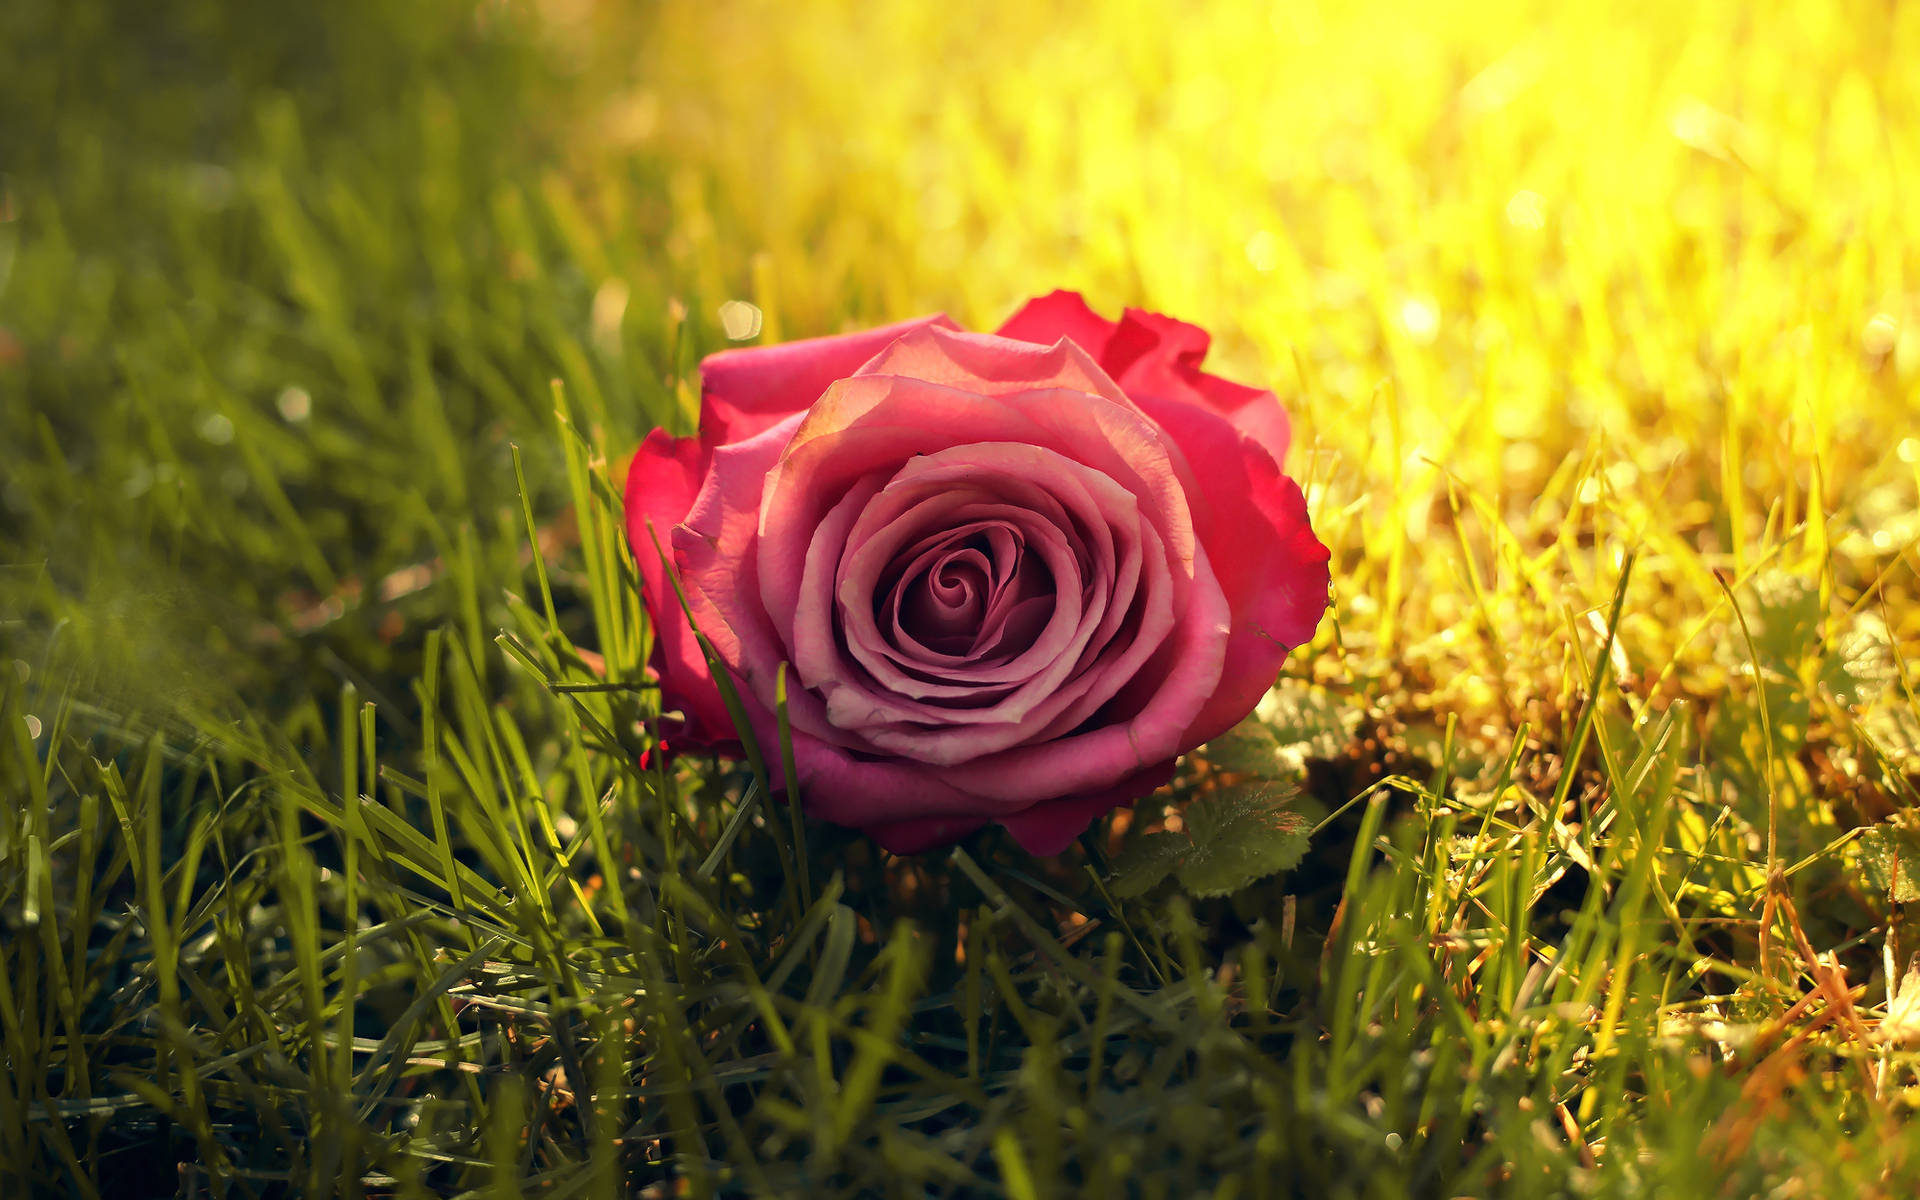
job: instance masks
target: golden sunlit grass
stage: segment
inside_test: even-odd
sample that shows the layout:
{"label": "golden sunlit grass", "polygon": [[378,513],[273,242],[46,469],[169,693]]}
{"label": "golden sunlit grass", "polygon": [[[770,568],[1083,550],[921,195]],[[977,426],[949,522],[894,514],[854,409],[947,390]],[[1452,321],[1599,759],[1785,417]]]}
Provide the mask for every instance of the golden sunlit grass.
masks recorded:
{"label": "golden sunlit grass", "polygon": [[[1730,603],[1776,607],[1810,591],[1807,613],[1779,617],[1762,670],[1818,688],[1819,665],[1841,643],[1912,648],[1920,398],[1920,213],[1903,195],[1920,166],[1920,81],[1901,66],[1920,46],[1920,18],[1898,6],[1476,6],[1178,4],[932,6],[738,3],[675,10],[636,61],[582,36],[595,14],[559,24],[591,71],[637,75],[580,139],[587,164],[626,138],[676,163],[670,254],[710,292],[751,297],[789,337],[942,307],[987,328],[1031,291],[1072,285],[1108,308],[1142,303],[1207,325],[1223,366],[1278,390],[1299,419],[1292,470],[1307,483],[1318,529],[1336,552],[1335,616],[1297,670],[1414,725],[1458,721],[1460,742],[1492,773],[1519,725],[1564,748],[1625,557],[1634,554],[1614,663],[1627,736],[1681,698],[1696,702],[1689,722],[1709,734],[1748,662]],[[1767,795],[1830,831],[1834,781],[1783,752]],[[1798,749],[1811,719],[1853,765],[1864,696],[1841,686],[1780,732]]]}
{"label": "golden sunlit grass", "polygon": [[664,250],[706,292],[758,302],[775,339],[940,308],[987,328],[1033,291],[1069,285],[1108,309],[1146,304],[1208,326],[1222,366],[1280,392],[1300,424],[1292,470],[1310,485],[1317,525],[1340,556],[1338,671],[1359,682],[1411,671],[1434,708],[1506,719],[1554,697],[1581,615],[1606,603],[1623,553],[1642,552],[1622,642],[1636,673],[1695,672],[1712,640],[1682,646],[1700,620],[1727,621],[1715,570],[1743,581],[1764,564],[1818,582],[1823,599],[1850,606],[1884,573],[1908,638],[1910,570],[1892,565],[1915,534],[1915,399],[1920,369],[1920,214],[1900,185],[1920,172],[1920,82],[1901,66],[1920,46],[1920,19],[1898,6],[1597,5],[1343,6],[1130,3],[1103,5],[733,4],[676,7],[648,38],[578,49],[611,78],[638,75],[574,134],[587,177],[624,138],[671,161],[675,217]]}
{"label": "golden sunlit grass", "polygon": [[[1432,754],[1444,737],[1460,755],[1458,787],[1523,812],[1589,790],[1569,821],[1605,812],[1608,775],[1559,786],[1624,564],[1633,557],[1596,730],[1605,756],[1629,754],[1670,709],[1687,752],[1672,837],[1697,862],[1664,905],[1704,888],[1753,953],[1768,942],[1756,905],[1768,873],[1849,862],[1848,833],[1909,805],[1914,792],[1881,751],[1912,742],[1913,702],[1897,669],[1920,639],[1912,547],[1920,532],[1920,213],[1904,194],[1920,168],[1920,76],[1902,66],[1920,49],[1920,18],[1898,5],[1349,5],[1111,5],[726,4],[674,10],[637,58],[625,41],[583,38],[606,14],[580,10],[557,22],[560,38],[613,96],[575,150],[588,165],[612,147],[646,146],[676,163],[668,253],[707,290],[751,298],[787,337],[943,307],[986,329],[1028,293],[1064,284],[1107,307],[1140,303],[1207,325],[1223,367],[1278,390],[1299,421],[1293,462],[1337,563],[1334,617],[1293,668]],[[1915,947],[1884,927],[1888,964]],[[1735,605],[1760,632],[1743,638]]]}
{"label": "golden sunlit grass", "polygon": [[[1333,5],[818,2],[341,4],[269,17],[187,0],[179,28],[124,27],[27,0],[0,18],[0,42],[51,48],[0,83],[0,106],[39,116],[0,133],[0,441],[0,598],[0,790],[0,1188],[287,1195],[737,1194],[1910,1195],[1920,1174],[1916,1032],[1920,824],[1920,583],[1920,11],[1894,3]],[[1211,330],[1217,371],[1273,387],[1296,418],[1292,469],[1335,556],[1334,611],[1253,722],[1058,863],[1034,863],[990,835],[912,864],[765,807],[740,768],[651,756],[638,614],[614,495],[623,458],[650,425],[691,426],[699,354],[946,310],[975,329],[1054,286],[1176,314]],[[1306,861],[1223,900],[1128,885],[1124,863],[1143,830],[1185,828],[1182,805],[1251,774],[1301,786],[1318,823]]]}

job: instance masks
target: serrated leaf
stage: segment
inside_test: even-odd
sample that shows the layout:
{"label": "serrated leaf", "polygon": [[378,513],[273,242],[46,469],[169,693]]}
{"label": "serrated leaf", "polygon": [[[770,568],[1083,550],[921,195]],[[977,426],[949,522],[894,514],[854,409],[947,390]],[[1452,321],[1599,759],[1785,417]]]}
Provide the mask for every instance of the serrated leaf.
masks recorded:
{"label": "serrated leaf", "polygon": [[1891,640],[1885,625],[1876,613],[1862,613],[1850,630],[1838,637],[1822,664],[1821,682],[1842,704],[1867,705],[1882,696],[1898,677]]}
{"label": "serrated leaf", "polygon": [[1308,820],[1287,806],[1294,796],[1293,790],[1257,782],[1239,787],[1223,787],[1187,805],[1187,835],[1191,846],[1175,873],[1183,888],[1197,897],[1226,897],[1255,880],[1293,867],[1308,850]]}
{"label": "serrated leaf", "polygon": [[1891,824],[1882,824],[1866,830],[1859,839],[1867,882],[1895,902],[1920,901],[1920,832]]}
{"label": "serrated leaf", "polygon": [[1292,791],[1264,784],[1221,789],[1196,800],[1184,813],[1191,849],[1175,871],[1181,888],[1200,898],[1234,894],[1260,878],[1295,867],[1306,851],[1310,826],[1304,816],[1288,807]]}
{"label": "serrated leaf", "polygon": [[1295,766],[1309,757],[1331,758],[1346,747],[1361,720],[1361,710],[1324,689],[1297,679],[1282,679],[1262,700],[1256,709],[1257,718],[1270,729]]}
{"label": "serrated leaf", "polygon": [[1283,747],[1271,729],[1255,718],[1244,721],[1223,735],[1206,744],[1202,753],[1207,762],[1225,771],[1266,777],[1274,772],[1279,765]]}
{"label": "serrated leaf", "polygon": [[1259,879],[1297,865],[1308,845],[1312,819],[1295,805],[1300,798],[1293,788],[1262,782],[1217,789],[1193,801],[1183,812],[1183,830],[1148,834],[1132,840],[1117,858],[1108,886],[1122,900],[1145,894],[1172,874],[1185,892],[1206,899],[1236,893]]}
{"label": "serrated leaf", "polygon": [[1360,711],[1324,690],[1300,680],[1283,679],[1263,698],[1254,714],[1204,747],[1200,756],[1223,770],[1268,779],[1299,774],[1309,759],[1336,757],[1348,743],[1360,720]]}
{"label": "serrated leaf", "polygon": [[1877,751],[1897,769],[1910,771],[1920,769],[1920,717],[1904,705],[1874,707],[1862,721],[1860,726],[1871,739]]}
{"label": "serrated leaf", "polygon": [[1159,884],[1183,862],[1191,847],[1191,840],[1183,833],[1162,832],[1149,834],[1131,840],[1116,858],[1109,882],[1110,890],[1120,899],[1132,899],[1144,894]]}
{"label": "serrated leaf", "polygon": [[[1750,584],[1750,598],[1743,598],[1743,608],[1759,659],[1758,668],[1789,678],[1796,674],[1795,667],[1818,638],[1820,616],[1819,593],[1817,582],[1781,569],[1770,569],[1757,574]],[[1744,664],[1750,660],[1738,626],[1731,626],[1723,649],[1733,663]]]}

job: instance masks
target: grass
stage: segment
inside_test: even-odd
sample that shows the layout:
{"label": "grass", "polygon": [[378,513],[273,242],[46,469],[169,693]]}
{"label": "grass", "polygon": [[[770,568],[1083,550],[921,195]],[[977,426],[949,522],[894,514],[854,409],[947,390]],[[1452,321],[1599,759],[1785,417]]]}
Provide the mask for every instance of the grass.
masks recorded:
{"label": "grass", "polygon": [[[147,10],[20,0],[0,9],[0,44],[31,47],[1,77],[0,369],[0,1057],[0,1192],[89,1196],[760,1195],[1911,1195],[1920,1181],[1920,1041],[1900,981],[1915,950],[1920,351],[1918,14],[1903,5],[1422,5],[912,4],[335,3],[268,12],[198,0]],[[652,425],[690,426],[698,356],[728,344],[719,306],[752,301],[768,341],[944,309],[979,328],[1054,285],[1203,322],[1230,374],[1272,382],[1298,417],[1293,467],[1335,561],[1335,609],[1252,725],[1057,861],[1031,861],[994,834],[906,862],[766,802],[744,767],[650,754],[643,623],[615,502],[622,458]],[[1225,898],[1114,888],[1113,860],[1200,795],[1249,772],[1300,785],[1321,819],[1303,862]]]}

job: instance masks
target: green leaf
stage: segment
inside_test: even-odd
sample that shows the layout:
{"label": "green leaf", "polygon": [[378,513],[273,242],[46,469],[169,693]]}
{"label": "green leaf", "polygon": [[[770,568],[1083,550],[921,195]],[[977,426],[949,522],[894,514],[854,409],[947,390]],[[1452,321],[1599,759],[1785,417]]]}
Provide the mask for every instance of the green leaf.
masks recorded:
{"label": "green leaf", "polygon": [[1864,705],[1879,699],[1898,678],[1891,637],[1884,622],[1876,613],[1861,613],[1852,628],[1839,636],[1823,661],[1820,678],[1823,685],[1841,704]]}
{"label": "green leaf", "polygon": [[1361,718],[1359,708],[1341,702],[1325,690],[1297,679],[1283,679],[1263,698],[1254,715],[1203,747],[1202,757],[1223,770],[1266,778],[1299,773],[1309,759],[1335,758],[1348,743]]}
{"label": "green leaf", "polygon": [[1183,811],[1184,830],[1149,834],[1130,841],[1117,860],[1109,887],[1122,899],[1140,896],[1173,875],[1185,892],[1204,899],[1237,893],[1258,879],[1296,866],[1307,849],[1311,822],[1293,806],[1297,797],[1293,789],[1264,782],[1218,789],[1194,801]]}
{"label": "green leaf", "polygon": [[1130,840],[1116,858],[1109,885],[1113,893],[1121,899],[1130,899],[1142,895],[1160,883],[1184,862],[1191,848],[1191,839],[1184,833],[1163,832],[1143,835]]}
{"label": "green leaf", "polygon": [[[1771,765],[1795,755],[1806,740],[1811,718],[1810,692],[1801,668],[1808,663],[1821,665],[1819,592],[1816,582],[1777,568],[1759,572],[1736,598],[1745,621],[1745,633],[1739,617],[1731,613],[1715,655],[1731,674],[1726,697],[1709,710],[1708,757],[1737,795],[1757,801],[1776,787]],[[1757,822],[1762,818],[1756,810],[1745,813],[1746,819]]]}
{"label": "green leaf", "polygon": [[1202,753],[1207,762],[1224,771],[1268,777],[1280,766],[1283,747],[1273,730],[1255,718],[1250,718],[1207,744]]}
{"label": "green leaf", "polygon": [[1189,806],[1184,814],[1193,849],[1176,871],[1182,888],[1199,897],[1223,896],[1236,892],[1258,879],[1295,866],[1306,852],[1310,827],[1304,816],[1289,807],[1294,791],[1270,785],[1249,785],[1223,789],[1206,795]]}
{"label": "green leaf", "polygon": [[1862,729],[1871,739],[1876,750],[1895,770],[1910,771],[1920,769],[1920,716],[1906,705],[1876,705],[1861,722]]}
{"label": "green leaf", "polygon": [[1864,870],[1869,885],[1895,902],[1909,902],[1920,899],[1920,831],[1893,824],[1882,824],[1866,830],[1859,839]]}
{"label": "green leaf", "polygon": [[[1748,593],[1741,598],[1761,670],[1789,678],[1797,674],[1795,667],[1818,640],[1820,615],[1818,584],[1813,580],[1778,568],[1761,571],[1752,579]],[[1749,656],[1737,626],[1730,623],[1722,650],[1723,659],[1733,666],[1747,663]]]}

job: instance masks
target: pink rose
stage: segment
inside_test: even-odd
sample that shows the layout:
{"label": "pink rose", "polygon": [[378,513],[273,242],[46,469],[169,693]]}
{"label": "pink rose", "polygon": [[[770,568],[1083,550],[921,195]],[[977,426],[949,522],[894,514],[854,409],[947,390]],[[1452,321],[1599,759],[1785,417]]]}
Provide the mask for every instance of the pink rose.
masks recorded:
{"label": "pink rose", "polygon": [[1238,723],[1271,685],[1288,650],[1310,640],[1327,602],[1329,552],[1312,533],[1300,488],[1281,471],[1290,426],[1274,395],[1202,372],[1207,333],[1159,314],[1128,309],[1118,323],[1097,316],[1077,294],[1061,291],[1029,302],[993,336],[961,332],[942,315],[853,334],[717,353],[704,361],[700,436],[649,434],[630,467],[625,496],[627,521],[656,635],[654,659],[667,709],[680,709],[692,738],[725,747],[734,728],[665,573],[648,525],[666,548],[700,629],[725,663],[780,786],[775,691],[779,665],[789,663],[789,727],[805,812],[863,830],[894,852],[925,850],[997,821],[1033,854],[1057,854],[1098,815],[1167,781],[1175,759]]}

